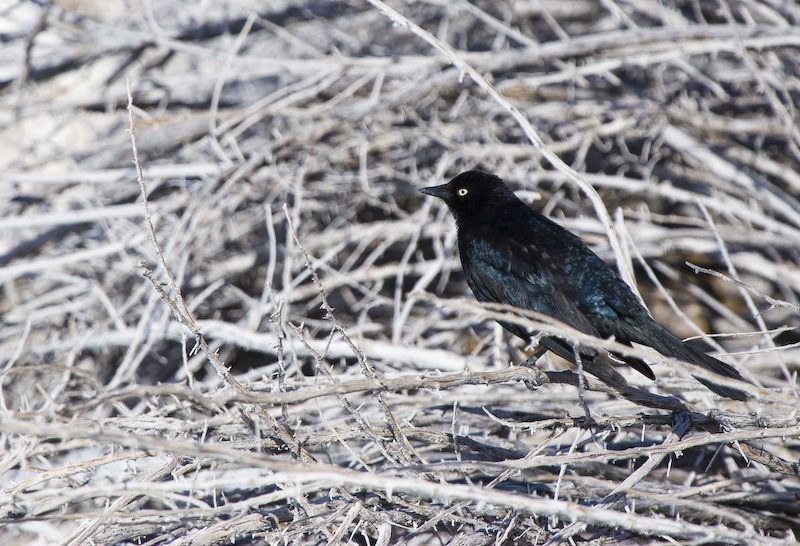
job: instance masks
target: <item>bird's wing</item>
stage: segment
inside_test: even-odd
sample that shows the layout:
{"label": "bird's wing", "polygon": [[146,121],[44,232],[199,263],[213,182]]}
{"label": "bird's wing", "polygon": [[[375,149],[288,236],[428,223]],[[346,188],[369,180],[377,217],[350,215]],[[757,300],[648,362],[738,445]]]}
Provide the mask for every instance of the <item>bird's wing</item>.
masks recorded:
{"label": "bird's wing", "polygon": [[[462,262],[468,283],[479,301],[504,303],[550,316],[582,332],[596,336],[600,335],[589,320],[567,296],[538,269],[527,252],[518,248],[511,252],[508,246],[494,244],[490,241],[472,239],[466,252],[462,251]],[[584,369],[615,388],[622,389],[627,388],[627,382],[614,368],[606,355],[591,347],[580,346],[579,350]],[[554,336],[544,336],[540,343],[546,349],[576,365],[575,348],[565,340]],[[502,326],[519,337],[527,340],[532,334],[520,325],[500,321]]]}
{"label": "bird's wing", "polygon": [[540,258],[531,255],[530,249],[513,245],[507,241],[494,241],[483,239],[474,239],[467,242],[468,247],[462,250],[462,263],[468,283],[479,301],[504,303],[550,316],[582,332],[593,335],[600,335],[588,319],[548,276],[547,272],[540,267]]}
{"label": "bird's wing", "polygon": [[553,287],[572,307],[570,315],[581,315],[577,322],[563,321],[577,328],[590,333],[579,326],[584,321],[592,327],[592,333],[605,337],[615,336],[619,339],[625,340],[614,327],[621,315],[648,316],[646,311],[632,291],[607,264],[578,237],[551,220],[527,208],[526,215],[518,211],[516,215],[520,220],[516,226],[504,226],[502,243],[508,247],[507,253],[515,258],[512,266],[524,271],[534,269],[537,277]]}
{"label": "bird's wing", "polygon": [[[596,255],[584,255],[579,267],[562,264],[570,260],[550,260],[547,266],[555,269],[544,273],[564,283],[562,291],[575,302],[578,309],[596,329],[601,337],[613,337],[618,341],[626,344],[637,343],[651,347],[663,355],[675,357],[726,377],[743,380],[738,371],[730,365],[712,357],[685,344],[653,319],[630,288]],[[739,400],[745,399],[745,394],[740,391],[719,386],[698,378],[705,385],[722,396]],[[647,377],[654,379],[654,373],[644,361],[630,357],[620,357],[628,364]],[[574,278],[582,274],[586,276],[580,279]],[[565,269],[572,269],[572,276]]]}

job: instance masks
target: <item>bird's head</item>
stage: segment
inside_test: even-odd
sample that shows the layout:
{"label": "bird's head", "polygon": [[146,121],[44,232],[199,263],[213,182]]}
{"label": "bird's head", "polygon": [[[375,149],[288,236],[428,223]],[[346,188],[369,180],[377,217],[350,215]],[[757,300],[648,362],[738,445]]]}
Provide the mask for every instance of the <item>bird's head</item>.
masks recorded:
{"label": "bird's head", "polygon": [[509,198],[516,199],[511,191],[498,176],[480,171],[472,170],[460,174],[444,185],[423,188],[418,191],[444,200],[457,220],[473,216],[483,212],[497,209],[498,205],[505,204]]}

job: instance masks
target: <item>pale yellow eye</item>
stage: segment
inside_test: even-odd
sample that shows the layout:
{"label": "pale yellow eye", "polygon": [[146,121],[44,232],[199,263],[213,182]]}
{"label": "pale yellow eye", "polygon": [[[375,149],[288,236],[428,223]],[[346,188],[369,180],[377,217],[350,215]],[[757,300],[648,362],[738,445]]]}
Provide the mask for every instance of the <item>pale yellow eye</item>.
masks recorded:
{"label": "pale yellow eye", "polygon": [[459,188],[457,191],[458,196],[463,197],[467,195],[468,193],[468,189],[464,188]]}

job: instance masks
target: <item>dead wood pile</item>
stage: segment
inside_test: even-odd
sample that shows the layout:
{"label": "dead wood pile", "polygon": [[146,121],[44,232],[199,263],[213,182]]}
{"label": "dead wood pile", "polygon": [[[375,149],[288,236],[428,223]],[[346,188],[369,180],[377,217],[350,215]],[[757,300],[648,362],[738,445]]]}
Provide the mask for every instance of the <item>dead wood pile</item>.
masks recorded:
{"label": "dead wood pile", "polygon": [[[800,8],[792,1],[395,1],[252,1],[6,0],[0,11],[0,544],[459,544],[655,543],[788,544],[800,538],[799,428],[797,392],[800,261]],[[581,391],[562,363],[543,357],[537,370],[518,367],[524,347],[501,331],[470,294],[459,267],[452,220],[441,204],[416,192],[471,167],[497,172],[531,205],[571,229],[628,276],[657,320],[740,369],[754,384],[747,404],[720,399],[692,378],[690,366],[653,357],[656,383],[621,368],[632,383],[655,394],[680,396],[687,409],[645,407],[622,399],[589,377]]]}

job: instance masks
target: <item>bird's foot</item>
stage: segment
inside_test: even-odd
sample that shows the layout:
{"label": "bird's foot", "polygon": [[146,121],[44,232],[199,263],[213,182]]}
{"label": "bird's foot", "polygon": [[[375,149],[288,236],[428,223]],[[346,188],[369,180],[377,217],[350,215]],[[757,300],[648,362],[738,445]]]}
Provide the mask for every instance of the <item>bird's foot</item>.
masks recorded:
{"label": "bird's foot", "polygon": [[543,384],[549,383],[549,379],[546,374],[533,365],[527,364],[527,360],[526,363],[522,365],[526,368],[526,374],[521,380],[529,390],[535,391]]}
{"label": "bird's foot", "polygon": [[527,367],[536,367],[536,361],[548,350],[540,345],[534,353],[530,356],[520,365]]}

